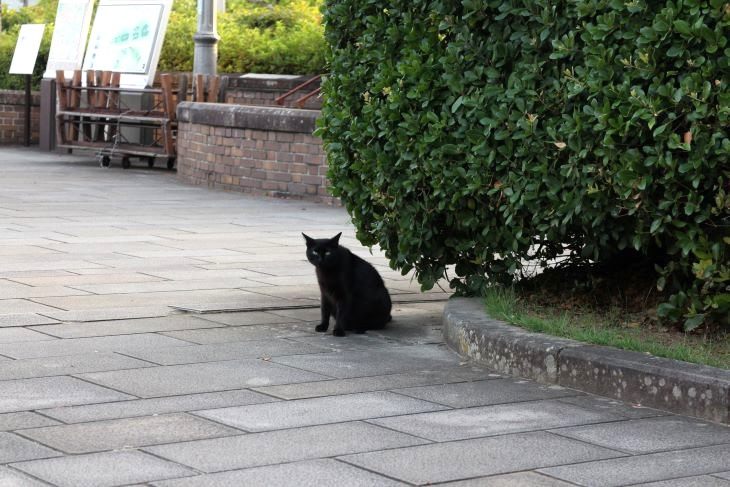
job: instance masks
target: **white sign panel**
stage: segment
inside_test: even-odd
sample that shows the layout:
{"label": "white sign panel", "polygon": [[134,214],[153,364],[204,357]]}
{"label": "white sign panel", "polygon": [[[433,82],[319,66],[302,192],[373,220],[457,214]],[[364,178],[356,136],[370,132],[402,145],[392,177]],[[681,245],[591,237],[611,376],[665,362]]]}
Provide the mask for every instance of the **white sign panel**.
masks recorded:
{"label": "white sign panel", "polygon": [[142,88],[149,85],[153,80],[169,18],[172,0],[101,0],[97,8],[83,65],[83,70],[105,70],[121,72],[121,86]]}
{"label": "white sign panel", "polygon": [[94,0],[60,0],[58,4],[48,61],[44,77],[55,78],[55,71],[60,69],[70,71],[81,68],[87,38],[92,17]]}
{"label": "white sign panel", "polygon": [[42,40],[45,24],[25,24],[21,26],[14,53],[9,72],[11,74],[32,74],[34,69],[40,45]]}

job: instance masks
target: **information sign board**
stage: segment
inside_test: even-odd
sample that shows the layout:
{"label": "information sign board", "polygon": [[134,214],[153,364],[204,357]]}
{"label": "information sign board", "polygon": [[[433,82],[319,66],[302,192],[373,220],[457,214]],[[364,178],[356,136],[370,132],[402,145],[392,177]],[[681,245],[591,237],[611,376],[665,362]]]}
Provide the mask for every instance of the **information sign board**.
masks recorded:
{"label": "information sign board", "polygon": [[171,9],[172,0],[101,0],[97,8],[83,65],[83,70],[104,70],[121,72],[121,87],[145,87],[152,83],[157,65]]}
{"label": "information sign board", "polygon": [[32,75],[43,35],[45,24],[23,24],[20,29],[14,53],[9,71],[10,74],[25,74]]}
{"label": "information sign board", "polygon": [[92,16],[94,0],[59,0],[55,21],[48,61],[44,77],[49,78],[55,78],[55,72],[60,69],[70,71],[81,68]]}

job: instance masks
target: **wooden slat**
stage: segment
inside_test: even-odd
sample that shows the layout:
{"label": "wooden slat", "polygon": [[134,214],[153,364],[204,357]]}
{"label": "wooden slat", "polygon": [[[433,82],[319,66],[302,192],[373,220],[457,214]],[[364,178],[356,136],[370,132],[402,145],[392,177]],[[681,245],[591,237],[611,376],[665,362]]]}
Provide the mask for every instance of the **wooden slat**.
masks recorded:
{"label": "wooden slat", "polygon": [[108,107],[112,109],[120,109],[120,99],[119,92],[121,76],[121,72],[112,72],[111,75],[109,87],[117,91],[111,91],[108,97]]}
{"label": "wooden slat", "polygon": [[208,95],[206,101],[212,103],[218,102],[219,89],[220,85],[220,78],[217,76],[212,76],[209,78]]}
{"label": "wooden slat", "polygon": [[188,78],[186,74],[181,74],[179,80],[178,92],[177,97],[177,103],[179,103],[187,100]]}
{"label": "wooden slat", "polygon": [[[108,110],[117,111],[120,109],[120,96],[119,92],[121,73],[117,72],[112,72],[110,78],[109,87],[118,90],[116,91],[110,91],[108,95]],[[109,140],[113,140],[117,133],[117,123],[110,123],[108,129],[108,136]]]}
{"label": "wooden slat", "polygon": [[[71,82],[71,87],[69,99],[69,106],[74,109],[80,108],[82,81],[82,74],[81,70],[74,70]],[[81,117],[75,117],[70,129],[70,136],[71,140],[77,140],[79,135],[81,122]]]}
{"label": "wooden slat", "polygon": [[56,80],[57,96],[59,107],[59,109],[65,110],[68,106],[67,90],[64,72],[63,70],[56,70]]}
{"label": "wooden slat", "polygon": [[199,102],[205,102],[205,76],[202,74],[196,74],[195,77],[195,97],[194,101]]}

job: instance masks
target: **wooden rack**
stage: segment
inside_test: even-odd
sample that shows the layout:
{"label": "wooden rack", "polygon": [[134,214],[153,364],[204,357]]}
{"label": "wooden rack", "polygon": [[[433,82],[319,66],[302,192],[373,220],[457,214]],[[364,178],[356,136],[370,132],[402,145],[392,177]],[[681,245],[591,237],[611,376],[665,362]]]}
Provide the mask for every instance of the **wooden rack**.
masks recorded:
{"label": "wooden rack", "polygon": [[[161,88],[128,89],[119,87],[120,73],[105,71],[86,71],[86,86],[81,85],[82,72],[76,69],[71,80],[64,79],[64,72],[60,70],[56,74],[58,105],[56,117],[57,139],[61,148],[96,150],[103,166],[109,166],[112,156],[120,156],[124,168],[130,167],[130,157],[136,156],[147,161],[149,166],[153,166],[156,157],[165,158],[169,170],[174,167],[176,156],[175,138],[176,130],[176,108],[178,101],[172,87],[172,76],[164,74],[160,76]],[[125,105],[124,95],[139,95],[150,94],[152,99],[152,107],[148,109],[134,109]],[[125,133],[128,128],[136,128],[135,135],[148,141],[130,141]],[[177,93],[186,93],[185,87]]]}

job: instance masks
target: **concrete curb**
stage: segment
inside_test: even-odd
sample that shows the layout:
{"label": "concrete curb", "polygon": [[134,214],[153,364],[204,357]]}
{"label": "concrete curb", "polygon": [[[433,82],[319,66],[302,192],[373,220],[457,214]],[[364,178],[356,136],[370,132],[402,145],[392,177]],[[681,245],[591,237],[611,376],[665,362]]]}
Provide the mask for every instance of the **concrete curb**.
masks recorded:
{"label": "concrete curb", "polygon": [[596,346],[528,331],[491,318],[487,315],[482,298],[451,298],[446,305],[443,314],[443,333],[446,343],[457,352],[499,372],[562,386],[676,413],[685,414],[730,425],[730,371],[601,346]]}

